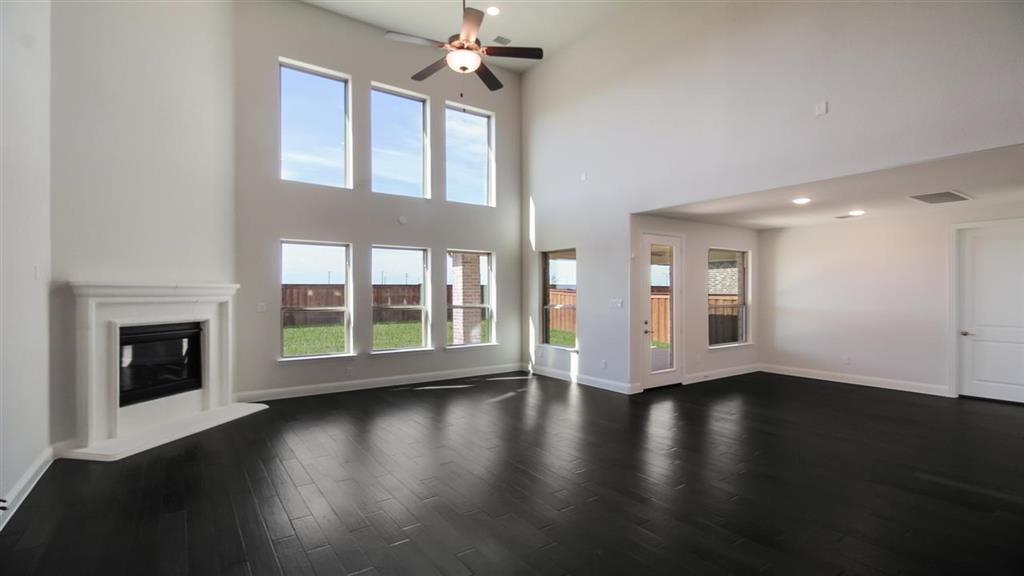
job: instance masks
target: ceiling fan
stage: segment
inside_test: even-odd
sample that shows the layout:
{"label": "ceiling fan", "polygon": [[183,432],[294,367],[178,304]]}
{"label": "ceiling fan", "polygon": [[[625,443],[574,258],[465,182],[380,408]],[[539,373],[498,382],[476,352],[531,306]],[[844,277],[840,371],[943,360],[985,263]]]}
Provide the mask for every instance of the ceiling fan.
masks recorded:
{"label": "ceiling fan", "polygon": [[446,42],[390,31],[385,34],[388,39],[419,45],[443,49],[447,52],[445,56],[410,77],[417,81],[422,81],[447,66],[456,72],[463,74],[475,73],[491,91],[500,90],[503,85],[490,69],[483,62],[483,56],[535,59],[543,59],[543,50],[539,48],[496,46],[483,46],[479,39],[479,32],[485,13],[473,8],[467,8],[463,0],[463,20],[461,30],[458,34],[452,35]]}

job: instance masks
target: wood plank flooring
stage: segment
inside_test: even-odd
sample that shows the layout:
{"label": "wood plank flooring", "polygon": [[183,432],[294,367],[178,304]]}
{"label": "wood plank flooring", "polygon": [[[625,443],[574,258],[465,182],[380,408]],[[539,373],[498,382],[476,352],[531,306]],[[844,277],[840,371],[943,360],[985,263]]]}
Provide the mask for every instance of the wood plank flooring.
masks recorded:
{"label": "wood plank flooring", "polygon": [[521,373],[270,402],[269,410],[115,463],[56,461],[0,536],[0,575],[203,575],[738,574],[1024,574],[1024,406],[967,399],[954,400],[766,374],[754,374],[627,397]]}

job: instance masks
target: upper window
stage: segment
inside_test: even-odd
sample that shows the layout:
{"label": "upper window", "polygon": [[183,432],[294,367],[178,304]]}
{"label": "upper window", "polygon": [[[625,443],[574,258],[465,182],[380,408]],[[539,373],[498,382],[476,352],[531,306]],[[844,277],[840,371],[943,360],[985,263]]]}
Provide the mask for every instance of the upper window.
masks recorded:
{"label": "upper window", "polygon": [[348,123],[347,96],[347,82],[343,79],[282,64],[280,68],[281,124],[281,179],[334,187],[350,187],[349,180],[347,141]]}
{"label": "upper window", "polygon": [[447,254],[447,345],[454,346],[488,343],[493,342],[492,275],[492,254],[486,253],[449,250]]}
{"label": "upper window", "polygon": [[427,141],[425,100],[401,95],[381,89],[375,88],[371,92],[372,191],[376,192],[415,197],[427,197],[425,150]]}
{"label": "upper window", "polygon": [[576,348],[576,314],[577,284],[576,253],[575,249],[568,249],[543,253],[543,327],[542,343],[571,348]]}
{"label": "upper window", "polygon": [[446,147],[446,198],[450,201],[483,205],[494,205],[491,168],[493,155],[492,144],[492,118],[487,114],[469,111],[459,108],[448,107],[446,111],[446,125],[445,129]]}
{"label": "upper window", "polygon": [[349,249],[347,245],[284,241],[281,245],[281,304],[282,356],[286,358],[348,353],[350,337],[349,293],[348,289]]}
{"label": "upper window", "polygon": [[730,250],[710,249],[708,260],[708,302],[709,346],[743,343],[747,341],[747,296],[748,292],[747,275],[747,252]]}
{"label": "upper window", "polygon": [[428,253],[426,249],[381,247],[374,246],[372,250],[372,296],[373,350],[378,351],[428,347],[429,325],[426,288]]}

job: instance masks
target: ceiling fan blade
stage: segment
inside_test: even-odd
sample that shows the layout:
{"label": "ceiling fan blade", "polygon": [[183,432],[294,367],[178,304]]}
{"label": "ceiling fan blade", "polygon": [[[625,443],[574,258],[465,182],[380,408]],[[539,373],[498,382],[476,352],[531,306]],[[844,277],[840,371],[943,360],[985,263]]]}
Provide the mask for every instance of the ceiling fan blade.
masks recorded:
{"label": "ceiling fan blade", "polygon": [[485,84],[491,91],[496,91],[502,88],[503,84],[499,80],[489,68],[484,64],[482,62],[476,71],[476,73]]}
{"label": "ceiling fan blade", "polygon": [[385,37],[389,39],[406,43],[439,48],[445,45],[443,42],[421,37],[392,31],[385,32]]}
{"label": "ceiling fan blade", "polygon": [[446,57],[443,57],[415,74],[411,77],[413,80],[420,81],[424,80],[440,70],[447,65]]}
{"label": "ceiling fan blade", "polygon": [[484,16],[484,12],[473,8],[466,8],[464,11],[464,17],[460,34],[460,38],[465,41],[471,43],[476,43],[479,32]]}
{"label": "ceiling fan blade", "polygon": [[490,46],[484,49],[486,56],[518,58],[535,59],[539,60],[543,58],[543,48],[519,47]]}

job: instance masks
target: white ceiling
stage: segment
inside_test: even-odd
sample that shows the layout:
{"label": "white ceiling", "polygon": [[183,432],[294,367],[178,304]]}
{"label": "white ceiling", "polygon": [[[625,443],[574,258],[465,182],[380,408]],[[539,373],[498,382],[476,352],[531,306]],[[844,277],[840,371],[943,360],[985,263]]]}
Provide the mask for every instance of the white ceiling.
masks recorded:
{"label": "white ceiling", "polygon": [[[538,0],[483,0],[467,2],[467,6],[483,10],[493,5],[502,11],[498,16],[485,16],[480,35],[484,45],[493,44],[492,40],[499,35],[511,39],[511,46],[542,47],[547,56],[568,44],[590,27],[626,3],[622,1]],[[304,0],[309,3],[383,29],[421,36],[441,41],[458,32],[461,24],[461,0],[380,1],[348,0]],[[505,69],[522,71],[528,69],[536,61],[506,58],[493,58],[489,63]]]}
{"label": "white ceiling", "polygon": [[[661,216],[757,229],[794,227],[834,222],[835,217],[856,209],[866,210],[865,218],[926,210],[940,210],[955,206],[1024,202],[1024,145],[1015,145],[911,165],[794,186],[677,206],[647,213]],[[929,206],[907,196],[951,190],[960,191],[971,197],[972,201]],[[809,197],[813,202],[803,206],[793,205],[792,198]]]}

